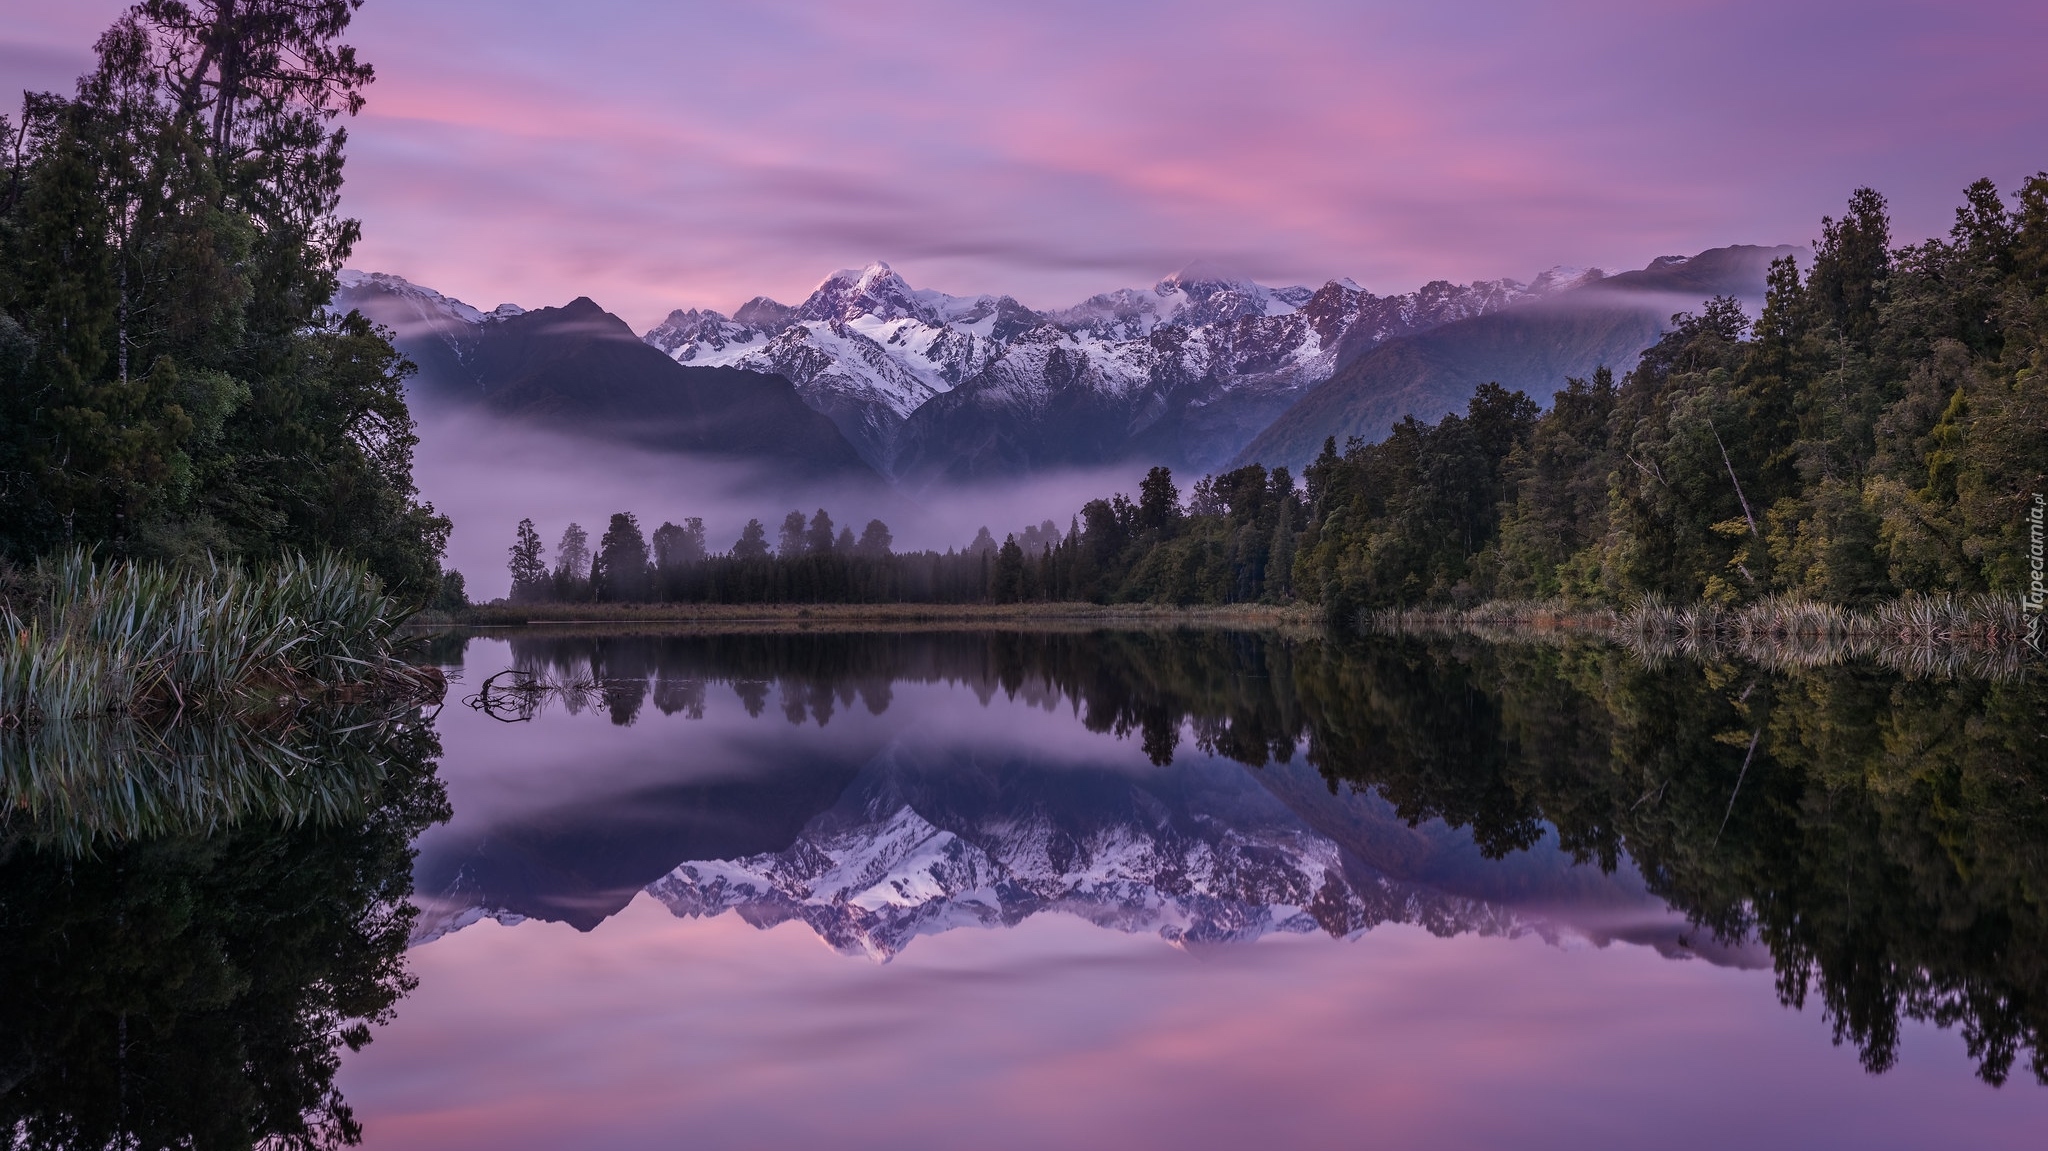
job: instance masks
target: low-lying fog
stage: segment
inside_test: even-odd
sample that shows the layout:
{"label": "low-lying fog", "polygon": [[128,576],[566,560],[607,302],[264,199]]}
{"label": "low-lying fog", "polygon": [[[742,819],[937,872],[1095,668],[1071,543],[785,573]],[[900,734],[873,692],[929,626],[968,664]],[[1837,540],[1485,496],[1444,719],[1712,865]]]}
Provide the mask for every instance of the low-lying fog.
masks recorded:
{"label": "low-lying fog", "polygon": [[[810,515],[820,507],[857,534],[870,518],[881,518],[891,527],[897,551],[964,548],[984,525],[997,538],[1051,518],[1063,531],[1085,501],[1120,491],[1134,495],[1145,468],[1136,465],[1017,478],[912,498],[877,484],[865,489],[839,482],[797,483],[758,467],[718,460],[652,453],[612,443],[567,436],[474,414],[421,412],[414,476],[423,497],[454,522],[446,564],[463,573],[470,598],[483,602],[508,592],[507,554],[519,519],[531,518],[549,551],[572,520],[587,529],[593,549],[613,512],[632,512],[649,536],[662,522],[702,516],[713,551],[728,550],[749,518],[760,518],[772,536],[791,509]],[[1184,489],[1197,477],[1177,477]]]}

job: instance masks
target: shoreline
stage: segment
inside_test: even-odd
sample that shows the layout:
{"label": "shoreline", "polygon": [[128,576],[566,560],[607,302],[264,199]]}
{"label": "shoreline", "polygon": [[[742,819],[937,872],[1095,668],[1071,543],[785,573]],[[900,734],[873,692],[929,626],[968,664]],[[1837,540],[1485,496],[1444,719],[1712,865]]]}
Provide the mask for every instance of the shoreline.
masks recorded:
{"label": "shoreline", "polygon": [[1141,627],[1191,626],[1248,630],[1320,627],[1321,611],[1312,605],[1274,605],[1174,606],[1145,604],[1105,605],[1082,603],[971,604],[556,604],[490,604],[453,612],[422,611],[407,621],[407,628],[501,628],[651,625],[725,629],[748,627],[830,628],[845,625],[871,626],[1050,625]]}

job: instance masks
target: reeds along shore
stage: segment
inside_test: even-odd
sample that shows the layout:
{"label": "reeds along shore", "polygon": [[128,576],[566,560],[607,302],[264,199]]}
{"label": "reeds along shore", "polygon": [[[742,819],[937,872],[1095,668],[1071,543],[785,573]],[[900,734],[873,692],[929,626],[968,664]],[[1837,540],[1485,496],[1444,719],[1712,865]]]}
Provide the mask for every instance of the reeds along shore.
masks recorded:
{"label": "reeds along shore", "polygon": [[1462,610],[1400,609],[1365,613],[1360,622],[1364,630],[1385,634],[1464,632],[1491,639],[1595,637],[1620,643],[1650,662],[1680,656],[1704,659],[1736,658],[1773,667],[1810,667],[1868,658],[1913,675],[1972,675],[2001,679],[2019,676],[2030,662],[2025,611],[2018,598],[1983,595],[1910,595],[1859,609],[1787,597],[1772,597],[1749,605],[1677,604],[1648,595],[1626,609],[1586,608],[1552,602],[1503,601]]}
{"label": "reeds along shore", "polygon": [[363,566],[329,556],[292,557],[258,567],[177,568],[153,563],[106,562],[78,550],[40,563],[29,582],[29,602],[0,607],[0,730],[110,716],[162,719],[291,710],[315,697],[437,696],[435,677],[398,660],[393,637],[412,609],[387,594]]}
{"label": "reeds along shore", "polygon": [[5,735],[0,748],[0,851],[15,837],[76,855],[110,843],[181,834],[203,834],[256,819],[337,826],[364,817],[391,776],[419,757],[411,748],[423,738],[417,709],[409,716],[374,707],[321,708],[284,724],[250,725],[232,719],[158,726],[134,721],[52,723]]}

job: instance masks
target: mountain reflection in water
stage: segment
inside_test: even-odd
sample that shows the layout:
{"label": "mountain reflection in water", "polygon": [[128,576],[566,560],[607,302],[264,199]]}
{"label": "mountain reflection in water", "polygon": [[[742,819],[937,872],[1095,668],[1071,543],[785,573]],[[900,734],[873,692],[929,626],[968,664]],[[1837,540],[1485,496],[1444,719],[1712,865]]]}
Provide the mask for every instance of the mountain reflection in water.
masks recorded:
{"label": "mountain reflection in water", "polygon": [[477,681],[513,665],[558,688],[531,697],[528,721],[501,723],[474,712],[444,716],[456,818],[421,838],[422,941],[491,917],[510,924],[531,916],[591,929],[646,891],[680,917],[736,915],[757,928],[798,921],[838,950],[887,960],[924,935],[964,926],[1011,926],[1050,910],[1197,949],[1289,932],[1354,937],[1383,923],[1416,923],[1431,931],[1649,943],[1665,954],[1775,969],[1778,996],[1792,1006],[1816,999],[1837,1040],[1853,1043],[1872,1072],[1893,1065],[1908,1018],[1959,1030],[1981,1077],[2000,1083],[2021,1059],[2042,1078],[2044,880],[2048,880],[2048,769],[2039,683],[1916,679],[1862,665],[1785,671],[1675,661],[1651,668],[1613,649],[1391,639],[1356,645],[1238,632],[1047,632],[718,635],[521,633],[507,641],[445,641],[442,656]]}

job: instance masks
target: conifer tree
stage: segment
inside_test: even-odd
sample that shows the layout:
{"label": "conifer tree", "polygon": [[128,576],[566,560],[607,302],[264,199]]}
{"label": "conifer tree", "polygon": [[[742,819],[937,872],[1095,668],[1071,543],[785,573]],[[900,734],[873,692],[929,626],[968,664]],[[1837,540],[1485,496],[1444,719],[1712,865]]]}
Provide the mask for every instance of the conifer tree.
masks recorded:
{"label": "conifer tree", "polygon": [[515,602],[528,602],[541,598],[546,588],[548,572],[544,546],[531,519],[522,519],[517,528],[515,542],[509,550],[510,558],[508,565],[511,577],[510,598]]}
{"label": "conifer tree", "polygon": [[807,521],[800,511],[793,510],[785,516],[779,531],[776,552],[781,559],[793,559],[803,555],[807,548]]}
{"label": "conifer tree", "polygon": [[745,561],[752,561],[766,559],[770,553],[765,525],[759,519],[750,519],[745,526],[739,539],[735,542],[731,553],[734,558]]}
{"label": "conifer tree", "polygon": [[572,522],[563,532],[556,546],[556,563],[554,574],[557,595],[562,598],[580,598],[588,589],[592,573],[592,561],[587,532],[579,524]]}
{"label": "conifer tree", "polygon": [[864,558],[878,560],[887,558],[891,553],[893,537],[887,525],[879,519],[871,519],[864,529],[856,546],[856,552]]}
{"label": "conifer tree", "polygon": [[612,514],[606,531],[602,537],[593,567],[593,591],[596,598],[612,602],[637,602],[647,597],[649,549],[636,516],[629,512]]}
{"label": "conifer tree", "polygon": [[824,508],[819,508],[810,521],[803,538],[803,551],[815,555],[829,555],[833,552],[836,540],[834,523]]}

